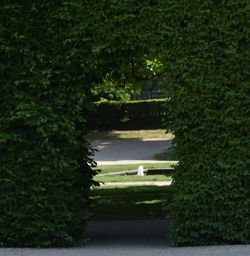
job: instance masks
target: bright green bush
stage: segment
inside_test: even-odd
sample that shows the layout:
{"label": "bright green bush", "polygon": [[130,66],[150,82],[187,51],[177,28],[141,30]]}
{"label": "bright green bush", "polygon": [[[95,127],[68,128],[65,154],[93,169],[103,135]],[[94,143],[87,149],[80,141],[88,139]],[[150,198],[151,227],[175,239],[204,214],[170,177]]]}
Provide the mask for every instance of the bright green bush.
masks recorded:
{"label": "bright green bush", "polygon": [[250,9],[250,2],[238,0],[228,1],[195,1],[181,0],[167,5],[165,9],[171,36],[166,41],[167,50],[164,54],[167,72],[172,82],[171,91],[170,111],[172,119],[171,128],[175,132],[177,148],[177,156],[180,162],[174,175],[174,195],[172,204],[170,208],[171,216],[173,241],[175,245],[192,245],[246,243],[250,243],[250,119],[250,61],[250,29],[249,25]]}
{"label": "bright green bush", "polygon": [[0,71],[0,217],[0,246],[65,246],[85,241],[84,234],[85,222],[89,215],[89,202],[88,197],[94,171],[89,168],[91,164],[89,146],[82,136],[86,133],[86,127],[82,112],[86,110],[88,104],[82,85],[85,81],[79,70],[82,59],[74,56],[74,35],[69,33],[77,22],[77,16],[71,16],[78,8],[77,1],[63,5],[56,1],[42,1],[38,4],[24,1],[3,1],[0,8],[0,54],[1,58]]}
{"label": "bright green bush", "polygon": [[154,99],[152,100],[147,100],[125,101],[105,101],[96,103],[96,113],[91,115],[89,122],[90,127],[93,129],[103,130],[118,129],[131,129],[162,128],[162,119],[166,116],[168,99]]}

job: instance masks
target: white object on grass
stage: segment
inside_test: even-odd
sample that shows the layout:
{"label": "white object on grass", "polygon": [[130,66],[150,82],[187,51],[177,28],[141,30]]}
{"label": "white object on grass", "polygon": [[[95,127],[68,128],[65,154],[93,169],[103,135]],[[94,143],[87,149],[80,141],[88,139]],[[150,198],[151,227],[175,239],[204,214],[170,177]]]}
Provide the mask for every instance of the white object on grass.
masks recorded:
{"label": "white object on grass", "polygon": [[140,176],[144,176],[144,168],[141,164],[138,168],[138,170],[137,175]]}

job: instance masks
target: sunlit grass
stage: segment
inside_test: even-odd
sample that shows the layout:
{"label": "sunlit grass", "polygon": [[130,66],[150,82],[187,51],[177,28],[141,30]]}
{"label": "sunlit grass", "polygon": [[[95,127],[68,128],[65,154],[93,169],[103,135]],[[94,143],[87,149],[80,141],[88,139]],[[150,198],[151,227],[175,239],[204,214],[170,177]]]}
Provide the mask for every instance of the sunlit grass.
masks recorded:
{"label": "sunlit grass", "polygon": [[101,175],[102,174],[106,173],[119,172],[123,172],[132,170],[136,170],[141,165],[143,165],[144,169],[159,168],[170,168],[176,164],[177,163],[173,163],[169,162],[171,163],[142,163],[132,164],[114,165],[104,165],[96,167],[96,169],[100,170]]}
{"label": "sunlit grass", "polygon": [[156,154],[154,157],[155,160],[168,161],[176,161],[178,160],[175,149],[176,148],[172,147],[167,150],[161,153]]}
{"label": "sunlit grass", "polygon": [[141,176],[133,175],[130,175],[126,176],[96,176],[94,179],[95,181],[107,183],[105,182],[128,182],[149,181],[167,181],[171,180],[171,176],[161,175],[149,175]]}
{"label": "sunlit grass", "polygon": [[154,130],[139,130],[119,131],[115,130],[109,131],[92,131],[88,134],[86,138],[89,140],[98,140],[117,139],[138,139],[142,140],[149,139],[173,139],[173,134],[171,133],[166,133],[166,130],[162,129],[158,129]]}

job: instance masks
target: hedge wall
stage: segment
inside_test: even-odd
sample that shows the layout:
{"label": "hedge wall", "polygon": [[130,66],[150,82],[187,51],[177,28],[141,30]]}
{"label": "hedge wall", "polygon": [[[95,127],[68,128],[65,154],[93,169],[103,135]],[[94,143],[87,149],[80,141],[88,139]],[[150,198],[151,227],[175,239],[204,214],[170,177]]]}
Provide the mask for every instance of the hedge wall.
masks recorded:
{"label": "hedge wall", "polygon": [[172,226],[173,241],[175,245],[195,245],[245,243],[250,243],[250,80],[250,28],[249,24],[250,10],[250,2],[241,0],[223,1],[197,1],[181,0],[174,3],[170,1],[165,8],[170,34],[166,41],[165,62],[167,71],[172,82],[170,107],[172,122],[171,127],[176,136],[177,152],[179,163],[174,176],[174,199],[170,207]]}
{"label": "hedge wall", "polygon": [[[0,7],[0,171],[0,246],[63,246],[78,243],[84,238],[85,221],[89,215],[89,187],[93,184],[92,177],[95,173],[89,168],[92,163],[90,146],[83,138],[87,131],[86,119],[92,105],[88,100],[90,93],[90,85],[103,83],[103,78],[112,73],[112,79],[124,82],[124,77],[130,76],[129,81],[135,81],[131,77],[138,76],[144,78],[146,52],[149,59],[153,58],[149,51],[149,46],[154,39],[148,24],[153,24],[154,3],[146,1],[132,2],[128,0],[121,1],[111,0],[52,0],[31,1],[21,0],[2,0]],[[152,71],[147,70],[150,76]],[[154,23],[155,28],[159,23]]]}
{"label": "hedge wall", "polygon": [[177,152],[180,163],[176,170],[173,201],[170,208],[171,214],[173,240],[176,245],[197,245],[223,243],[250,243],[250,113],[250,47],[250,29],[249,25],[250,5],[249,0],[230,0],[226,1],[196,0],[121,1],[43,0],[38,2],[3,0],[0,6],[0,94],[0,246],[61,246],[79,243],[84,237],[85,221],[89,215],[88,189],[92,185],[91,156],[89,146],[83,138],[87,130],[85,120],[90,105],[87,99],[90,84],[100,84],[103,77],[112,72],[114,79],[121,80],[126,76],[144,78],[145,58],[154,59],[158,50],[157,59],[164,63],[166,79],[170,85],[172,110],[171,115],[172,120],[171,127],[176,136]]}
{"label": "hedge wall", "polygon": [[96,102],[96,112],[90,116],[89,123],[91,129],[103,130],[120,129],[145,129],[162,128],[162,119],[166,117],[168,99],[156,99],[152,100],[147,100],[125,101],[112,101]]}
{"label": "hedge wall", "polygon": [[0,204],[0,246],[43,246],[66,246],[84,241],[85,220],[90,216],[88,195],[94,173],[90,168],[91,163],[89,146],[83,137],[86,131],[85,121],[82,115],[83,109],[86,113],[88,104],[82,85],[86,81],[80,71],[82,58],[74,56],[75,51],[72,45],[76,45],[72,32],[75,24],[78,24],[77,16],[72,16],[79,7],[76,0],[74,3],[57,1],[42,1],[37,4],[32,4],[28,1],[4,1],[0,7],[0,54],[1,58],[0,71]]}
{"label": "hedge wall", "polygon": [[63,246],[80,242],[84,235],[85,221],[89,215],[89,204],[88,195],[94,173],[90,167],[92,163],[90,146],[83,138],[87,131],[86,119],[92,105],[88,100],[90,93],[90,85],[102,83],[107,74],[112,73],[112,78],[122,82],[127,76],[140,76],[144,79],[145,61],[145,51],[149,59],[153,57],[149,54],[149,44],[153,39],[151,31],[145,21],[155,21],[151,2],[143,1],[134,4],[130,1],[98,0],[93,1],[83,0],[43,0],[35,2],[20,0],[3,0],[0,6],[0,91],[1,95],[0,102],[0,246]]}

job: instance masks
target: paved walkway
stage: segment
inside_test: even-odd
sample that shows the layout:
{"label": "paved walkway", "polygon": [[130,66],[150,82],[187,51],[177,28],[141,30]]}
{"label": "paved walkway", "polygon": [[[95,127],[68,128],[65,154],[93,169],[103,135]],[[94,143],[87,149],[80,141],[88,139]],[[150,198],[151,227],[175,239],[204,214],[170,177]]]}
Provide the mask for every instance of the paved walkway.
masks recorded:
{"label": "paved walkway", "polygon": [[0,249],[0,256],[156,256],[220,256],[250,256],[250,245],[240,246],[234,245],[236,246],[213,246],[195,247],[173,248],[161,246],[157,247],[141,246],[119,246],[101,247],[103,246],[95,247],[81,247],[77,248],[57,249]]}
{"label": "paved walkway", "polygon": [[105,165],[120,165],[125,164],[123,165],[130,164],[136,164],[141,163],[139,164],[144,164],[151,163],[149,164],[156,163],[169,163],[174,164],[179,161],[168,161],[152,160],[119,160],[115,161],[97,161],[98,166]]}
{"label": "paved walkway", "polygon": [[172,181],[136,181],[138,182],[134,181],[136,182],[105,182],[103,185],[101,182],[100,186],[131,186],[167,186],[171,185]]}
{"label": "paved walkway", "polygon": [[113,140],[97,140],[92,143],[92,147],[98,150],[95,154],[94,159],[98,165],[117,164],[142,163],[146,163],[159,162],[154,159],[154,155],[162,152],[166,150],[171,147],[172,140],[164,140],[160,139],[150,140],[128,139],[124,140],[115,139]]}
{"label": "paved walkway", "polygon": [[169,240],[169,236],[165,235],[168,233],[168,222],[165,220],[145,220],[141,221],[127,221],[97,222],[88,223],[87,231],[92,241],[85,247],[80,247],[60,249],[15,249],[11,248],[7,249],[0,249],[0,256],[156,256],[154,255],[161,256],[250,256],[250,245],[220,246],[187,247],[177,248],[171,246]]}

